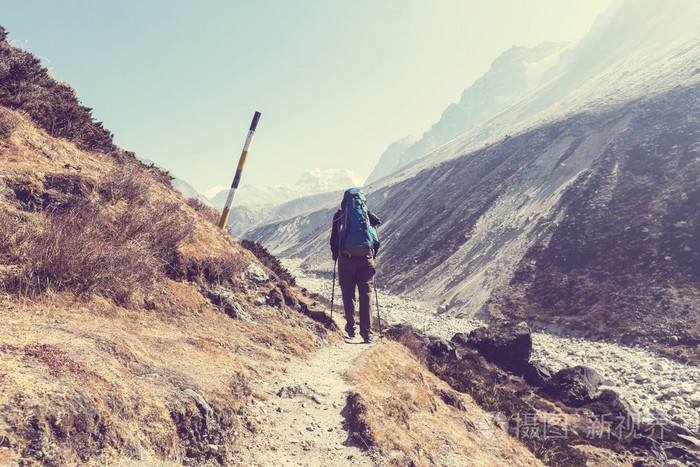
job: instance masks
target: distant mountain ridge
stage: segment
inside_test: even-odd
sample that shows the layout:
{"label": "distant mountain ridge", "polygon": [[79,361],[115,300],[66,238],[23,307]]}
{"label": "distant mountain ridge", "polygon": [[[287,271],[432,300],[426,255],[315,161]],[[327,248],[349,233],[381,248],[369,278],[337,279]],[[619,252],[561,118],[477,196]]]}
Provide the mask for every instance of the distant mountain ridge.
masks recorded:
{"label": "distant mountain ridge", "polygon": [[547,81],[550,76],[550,71],[568,43],[553,43],[547,42],[532,48],[514,46],[495,59],[487,73],[464,91],[459,102],[448,106],[437,123],[419,139],[407,137],[394,143],[381,155],[378,163],[368,178],[368,183],[375,181],[398,170],[431,150],[461,134],[465,131],[487,120],[519,99],[527,92]]}
{"label": "distant mountain ridge", "polygon": [[[348,169],[314,169],[301,174],[295,184],[281,184],[264,187],[245,185],[237,190],[229,218],[228,226],[234,238],[245,238],[245,233],[261,224],[287,218],[321,206],[333,200],[338,200],[347,188],[363,186],[364,181],[363,177]],[[229,192],[229,187],[215,187],[199,195],[218,210],[222,209]],[[172,183],[184,193],[189,193],[188,185],[174,182]]]}
{"label": "distant mountain ridge", "polygon": [[[298,180],[293,184],[284,183],[271,186],[261,187],[250,185],[244,185],[237,190],[235,197],[235,206],[276,206],[295,199],[333,191],[344,190],[351,187],[364,185],[364,178],[351,170],[345,169],[314,169],[301,174]],[[206,192],[211,203],[217,209],[222,209],[229,191],[229,187],[216,187]]]}

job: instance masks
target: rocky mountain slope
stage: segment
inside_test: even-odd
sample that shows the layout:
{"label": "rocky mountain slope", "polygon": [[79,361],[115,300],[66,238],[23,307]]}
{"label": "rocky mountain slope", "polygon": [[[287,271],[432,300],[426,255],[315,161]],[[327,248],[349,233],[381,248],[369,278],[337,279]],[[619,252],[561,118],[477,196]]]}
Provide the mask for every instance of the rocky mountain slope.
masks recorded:
{"label": "rocky mountain slope", "polygon": [[544,43],[532,48],[514,46],[494,60],[488,72],[463,92],[460,101],[447,107],[439,121],[435,124],[418,139],[407,137],[392,144],[380,157],[379,161],[366,181],[370,183],[395,172],[439,146],[447,142],[479,124],[484,122],[522,98],[527,93],[551,78],[550,71],[566,47],[565,43]]}
{"label": "rocky mountain slope", "polygon": [[659,68],[659,63],[684,49],[673,46],[675,41],[686,42],[688,36],[696,32],[700,6],[691,0],[674,0],[666,2],[655,0],[616,0],[595,22],[589,32],[577,44],[543,44],[530,50],[522,47],[514,47],[495,60],[491,69],[464,92],[459,104],[450,104],[440,121],[424,134],[422,139],[399,152],[399,148],[406,146],[405,139],[390,146],[368,180],[373,181],[404,168],[413,166],[412,174],[423,167],[479,147],[483,144],[533,126],[538,119],[555,118],[562,113],[571,112],[589,102],[593,96],[607,94],[609,99],[617,100],[616,93],[630,94],[623,86],[635,87],[635,81],[646,67]]}
{"label": "rocky mountain slope", "polygon": [[[368,188],[370,208],[386,221],[380,229],[380,285],[446,306],[452,314],[523,317],[599,335],[682,343],[697,354],[700,309],[698,301],[698,141],[700,37],[693,26],[700,17],[700,6],[692,2],[647,2],[637,11],[638,3],[619,1],[600,18],[587,37],[561,55],[557,77],[487,122],[469,131],[392,176]],[[331,207],[260,228],[249,235],[286,256],[304,258],[307,269],[325,271],[332,268],[328,246],[330,220],[336,207]],[[490,135],[490,143],[475,150],[474,144]]]}

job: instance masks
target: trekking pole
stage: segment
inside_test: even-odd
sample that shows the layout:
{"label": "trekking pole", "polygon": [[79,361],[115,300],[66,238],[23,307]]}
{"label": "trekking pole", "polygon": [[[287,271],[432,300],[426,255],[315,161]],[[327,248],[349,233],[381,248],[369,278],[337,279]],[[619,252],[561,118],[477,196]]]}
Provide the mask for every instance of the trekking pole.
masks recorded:
{"label": "trekking pole", "polygon": [[337,258],[334,262],[333,281],[332,291],[331,308],[331,322],[333,318],[334,298],[334,292],[335,286],[336,272]]}
{"label": "trekking pole", "polygon": [[379,305],[378,300],[377,284],[376,279],[376,274],[374,280],[375,297],[376,303],[377,313],[379,324],[379,333],[381,339],[382,337],[382,325],[381,321]]}
{"label": "trekking pole", "polygon": [[248,151],[254,135],[261,113],[256,111],[253,118],[244,146],[232,184],[222,212],[218,227],[222,229],[225,229],[228,219],[232,202],[235,192],[238,187],[243,169],[247,159]]}

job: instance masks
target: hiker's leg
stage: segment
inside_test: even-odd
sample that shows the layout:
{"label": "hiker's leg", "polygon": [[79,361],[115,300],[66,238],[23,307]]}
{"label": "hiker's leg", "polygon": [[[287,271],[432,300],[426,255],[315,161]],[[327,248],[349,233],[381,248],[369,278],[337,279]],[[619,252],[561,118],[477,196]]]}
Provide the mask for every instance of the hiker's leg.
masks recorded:
{"label": "hiker's leg", "polygon": [[351,262],[352,258],[340,257],[338,260],[338,267],[339,281],[344,307],[346,323],[346,329],[354,327],[355,323],[355,286],[354,273]]}
{"label": "hiker's leg", "polygon": [[371,299],[373,278],[375,274],[374,262],[372,258],[357,258],[358,262],[358,266],[356,276],[359,295],[360,335],[365,337],[371,334],[372,316],[372,310]]}

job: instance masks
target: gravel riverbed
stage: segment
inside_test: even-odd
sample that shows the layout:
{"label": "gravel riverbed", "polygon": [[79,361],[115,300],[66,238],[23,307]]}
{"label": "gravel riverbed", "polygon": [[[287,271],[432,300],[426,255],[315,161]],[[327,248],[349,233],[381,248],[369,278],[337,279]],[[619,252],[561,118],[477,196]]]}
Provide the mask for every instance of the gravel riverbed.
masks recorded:
{"label": "gravel riverbed", "polygon": [[[611,342],[597,341],[534,330],[532,334],[533,344],[533,359],[540,361],[555,371],[569,366],[586,365],[598,371],[603,378],[605,387],[615,390],[646,421],[652,423],[657,417],[666,417],[696,432],[700,431],[700,368],[678,362],[641,347],[630,347]],[[439,314],[435,307],[397,295],[386,293],[379,289],[377,294],[380,317],[390,324],[409,324],[427,334],[449,339],[457,332],[467,332],[487,324],[480,320],[455,318],[444,312]],[[295,277],[299,285],[330,299],[332,294],[332,281],[330,276],[320,276],[309,274],[301,269],[298,261],[286,259],[281,262]],[[334,306],[335,313],[343,313],[339,287],[336,282]]]}

